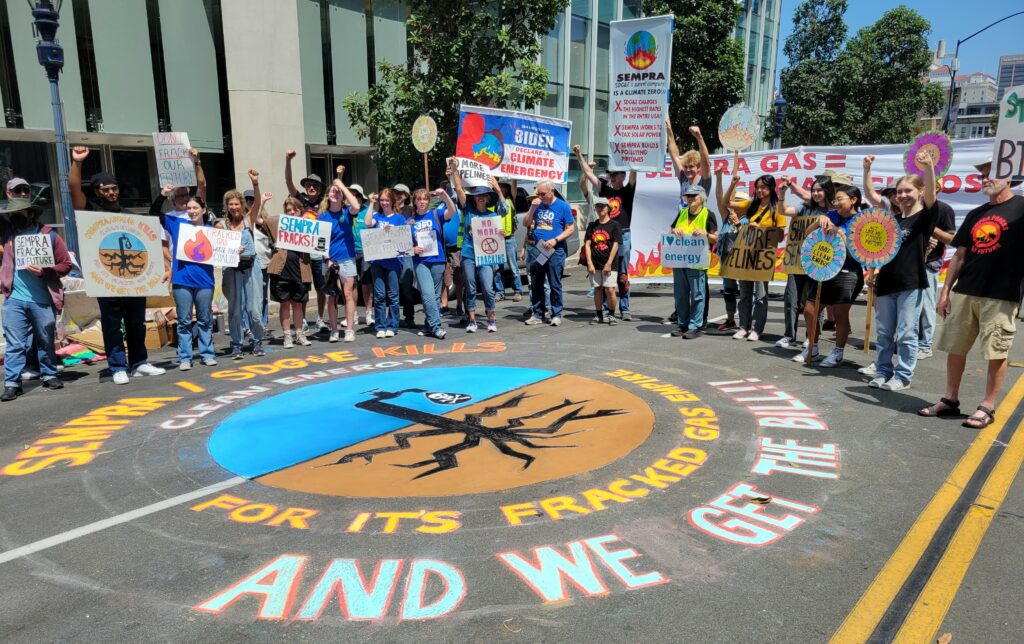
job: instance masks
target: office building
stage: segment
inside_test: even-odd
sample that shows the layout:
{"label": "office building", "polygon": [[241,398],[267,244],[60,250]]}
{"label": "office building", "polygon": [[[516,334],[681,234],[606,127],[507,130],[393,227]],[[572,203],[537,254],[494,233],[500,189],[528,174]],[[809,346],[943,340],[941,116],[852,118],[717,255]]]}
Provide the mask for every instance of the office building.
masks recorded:
{"label": "office building", "polygon": [[[781,16],[782,0],[741,0],[741,12],[735,32],[736,38],[742,42],[744,54],[745,103],[753,109],[756,114],[765,120],[770,121],[774,118],[775,85]],[[759,140],[754,149],[765,149],[770,146]]]}
{"label": "office building", "polygon": [[1001,101],[1005,93],[1006,89],[1020,85],[1024,85],[1024,54],[1017,54],[1013,55],[1004,55],[999,58],[999,67],[997,76],[998,88],[997,100]]}

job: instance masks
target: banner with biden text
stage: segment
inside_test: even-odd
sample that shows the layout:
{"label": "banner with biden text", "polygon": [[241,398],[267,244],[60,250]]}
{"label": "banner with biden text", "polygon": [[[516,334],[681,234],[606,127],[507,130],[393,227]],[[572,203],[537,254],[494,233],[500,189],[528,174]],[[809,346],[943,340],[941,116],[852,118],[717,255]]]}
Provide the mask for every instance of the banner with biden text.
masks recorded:
{"label": "banner with biden text", "polygon": [[535,181],[547,180],[564,184],[567,180],[572,122],[533,114],[480,107],[461,105],[455,156],[460,159],[468,159],[483,165],[491,175],[511,179]]}

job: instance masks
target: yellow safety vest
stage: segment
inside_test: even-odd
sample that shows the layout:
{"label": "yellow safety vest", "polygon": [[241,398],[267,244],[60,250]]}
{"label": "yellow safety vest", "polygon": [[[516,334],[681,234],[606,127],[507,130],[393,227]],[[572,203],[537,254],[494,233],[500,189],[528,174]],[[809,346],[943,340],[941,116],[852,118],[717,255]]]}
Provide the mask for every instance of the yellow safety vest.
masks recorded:
{"label": "yellow safety vest", "polygon": [[671,229],[682,228],[686,234],[692,234],[697,230],[706,230],[706,225],[709,213],[708,209],[704,207],[694,220],[690,220],[688,208],[681,208],[677,217]]}

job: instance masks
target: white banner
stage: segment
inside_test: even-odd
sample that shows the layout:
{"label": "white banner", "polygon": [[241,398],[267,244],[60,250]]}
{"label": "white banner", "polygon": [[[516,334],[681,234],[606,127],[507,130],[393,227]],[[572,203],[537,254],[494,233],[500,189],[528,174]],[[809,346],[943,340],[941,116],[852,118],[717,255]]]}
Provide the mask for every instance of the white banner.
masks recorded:
{"label": "white banner", "polygon": [[[809,191],[815,176],[830,170],[850,174],[858,187],[863,186],[863,158],[867,155],[877,156],[871,171],[878,190],[904,175],[903,158],[905,144],[872,146],[804,147],[741,153],[739,168],[742,178],[736,190],[753,194],[753,184],[760,175],[787,176]],[[632,252],[629,263],[630,279],[637,282],[671,282],[671,271],[661,265],[660,238],[677,216],[680,208],[680,192],[678,180],[671,170],[671,161],[666,159],[664,172],[639,174],[631,228]],[[970,210],[987,201],[981,191],[981,178],[974,165],[988,159],[992,151],[993,139],[954,140],[954,157],[952,167],[941,180],[944,194],[939,198],[954,209],[958,226]],[[731,155],[714,155],[711,166],[725,168],[725,180],[731,180]],[[708,208],[716,211],[714,178],[708,196]],[[801,202],[789,192],[786,204],[799,209]],[[718,259],[713,254],[711,276],[717,276]],[[786,280],[781,270],[777,270],[775,279]],[[778,252],[778,262],[782,260],[784,253]],[[721,213],[717,213],[720,228],[722,219]]]}
{"label": "white banner", "polygon": [[474,261],[477,266],[502,265],[506,260],[504,233],[501,218],[497,216],[480,217],[475,215],[471,221],[474,250]]}
{"label": "white banner", "polygon": [[163,281],[165,274],[164,257],[161,243],[163,231],[157,217],[95,212],[76,211],[75,216],[79,242],[80,262],[85,282],[86,295],[90,297],[125,297],[168,296],[169,286]]}
{"label": "white banner", "polygon": [[991,169],[993,178],[1017,180],[1024,179],[1024,84],[1013,88],[1008,88],[999,106],[999,117],[996,135],[992,150],[993,165]]}
{"label": "white banner", "polygon": [[168,185],[177,186],[197,186],[196,169],[192,158],[189,153],[190,145],[188,134],[184,132],[159,132],[152,133],[158,176],[158,185],[162,187]]}
{"label": "white banner", "polygon": [[364,257],[365,261],[373,261],[410,256],[413,246],[411,227],[407,225],[378,228],[368,228],[360,230]]}
{"label": "white banner", "polygon": [[31,234],[29,235],[19,235],[14,238],[15,264],[16,271],[31,265],[42,267],[53,267],[55,262],[49,234]]}
{"label": "white banner", "polygon": [[177,260],[223,267],[237,267],[240,255],[239,250],[242,246],[242,232],[223,229],[209,226],[199,227],[190,224],[180,223],[175,254]]}
{"label": "white banner", "polygon": [[678,268],[698,268],[705,269],[710,267],[710,250],[707,235],[684,235],[678,236],[671,234],[663,234],[661,244],[661,265],[665,268],[671,269]]}
{"label": "white banner", "polygon": [[280,215],[275,246],[279,249],[293,250],[299,252],[327,254],[329,249],[332,226],[331,222],[321,221],[300,217]]}
{"label": "white banner", "polygon": [[609,169],[628,171],[656,171],[661,169],[666,147],[665,124],[668,108],[672,52],[673,15],[610,22],[610,108],[608,117],[609,131]]}

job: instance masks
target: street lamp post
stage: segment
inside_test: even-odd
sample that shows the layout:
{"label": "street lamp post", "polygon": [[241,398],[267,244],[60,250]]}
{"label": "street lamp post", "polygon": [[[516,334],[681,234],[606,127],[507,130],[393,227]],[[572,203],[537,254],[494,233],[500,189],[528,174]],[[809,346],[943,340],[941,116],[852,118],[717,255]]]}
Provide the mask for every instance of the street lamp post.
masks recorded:
{"label": "street lamp post", "polygon": [[[956,80],[955,80],[959,65],[958,55],[960,46],[974,37],[996,25],[1010,18],[1024,14],[1024,11],[1018,11],[1002,18],[986,26],[963,39],[958,40],[956,46],[955,51],[949,65],[950,79],[949,98],[947,104],[947,109],[942,130],[948,134],[951,123],[951,118],[955,92]],[[940,54],[945,53],[940,50],[938,58],[944,59],[945,57]]]}
{"label": "street lamp post", "polygon": [[56,34],[59,24],[60,0],[56,8],[51,0],[36,0],[35,4],[28,0],[34,20],[33,24],[37,38],[37,54],[39,62],[44,68],[49,82],[54,125],[59,181],[59,192],[64,219],[65,241],[70,252],[74,254],[76,260],[80,261],[78,253],[78,242],[74,210],[68,186],[68,178],[70,167],[70,157],[66,136],[63,108],[59,88],[59,76],[64,64],[64,54],[62,46],[56,41]]}
{"label": "street lamp post", "polygon": [[781,148],[781,137],[785,122],[785,110],[788,103],[780,93],[774,103],[775,110],[774,127],[774,135],[773,148],[777,150]]}

